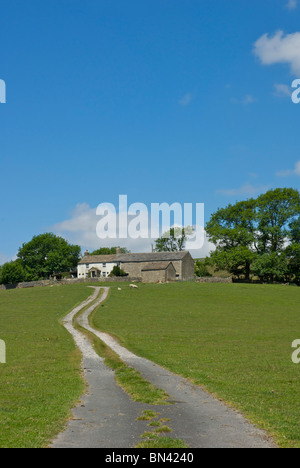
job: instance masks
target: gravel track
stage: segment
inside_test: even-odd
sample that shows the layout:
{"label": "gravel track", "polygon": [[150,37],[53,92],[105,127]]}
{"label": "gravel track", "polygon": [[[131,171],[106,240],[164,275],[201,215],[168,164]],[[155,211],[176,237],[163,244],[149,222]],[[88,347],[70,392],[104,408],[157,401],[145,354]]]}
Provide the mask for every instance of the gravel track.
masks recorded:
{"label": "gravel track", "polygon": [[[167,424],[172,430],[171,437],[182,439],[192,448],[272,448],[276,447],[268,435],[251,424],[240,414],[187,380],[153,363],[130,352],[109,335],[96,330],[89,325],[88,317],[107,297],[110,288],[93,287],[94,291],[91,297],[71,312],[64,320],[64,325],[72,335],[83,356],[82,364],[88,388],[80,403],[73,411],[73,416],[68,423],[66,430],[61,433],[52,444],[53,448],[83,447],[128,448],[134,447],[141,440],[140,435],[148,429],[145,422],[136,420],[143,410],[150,409],[160,413],[160,417],[171,419]],[[78,319],[80,325],[96,335],[108,346],[115,351],[126,364],[140,372],[145,379],[168,393],[173,404],[166,406],[152,406],[135,402],[116,384],[113,371],[105,366],[102,359],[96,353],[87,337],[73,328],[73,318],[81,310],[90,305]],[[103,294],[98,297],[103,288]]]}

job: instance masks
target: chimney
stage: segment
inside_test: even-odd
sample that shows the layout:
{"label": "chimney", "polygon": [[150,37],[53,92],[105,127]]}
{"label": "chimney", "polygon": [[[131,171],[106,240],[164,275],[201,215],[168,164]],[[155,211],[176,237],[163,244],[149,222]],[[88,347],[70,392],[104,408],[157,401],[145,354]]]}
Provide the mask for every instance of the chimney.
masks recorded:
{"label": "chimney", "polygon": [[84,256],[88,256],[89,255],[89,251],[87,249],[84,254]]}
{"label": "chimney", "polygon": [[116,247],[116,254],[119,255],[121,254],[121,248],[120,247]]}

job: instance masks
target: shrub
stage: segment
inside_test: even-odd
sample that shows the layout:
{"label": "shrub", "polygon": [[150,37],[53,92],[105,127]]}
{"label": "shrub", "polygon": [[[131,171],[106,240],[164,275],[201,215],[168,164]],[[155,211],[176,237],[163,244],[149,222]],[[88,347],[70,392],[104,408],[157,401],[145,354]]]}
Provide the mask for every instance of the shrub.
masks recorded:
{"label": "shrub", "polygon": [[119,267],[121,266],[115,265],[117,266],[114,266],[109,276],[114,277],[122,277],[127,276],[127,273],[123,270]]}
{"label": "shrub", "polygon": [[195,262],[195,275],[198,277],[210,277],[212,276],[209,272],[207,268],[206,263],[205,261],[197,260]]}

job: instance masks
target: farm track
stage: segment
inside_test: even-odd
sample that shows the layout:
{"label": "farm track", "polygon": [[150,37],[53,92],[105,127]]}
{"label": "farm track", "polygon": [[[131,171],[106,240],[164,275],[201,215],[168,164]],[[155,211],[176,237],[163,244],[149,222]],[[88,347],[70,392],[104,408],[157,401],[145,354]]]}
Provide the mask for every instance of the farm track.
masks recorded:
{"label": "farm track", "polygon": [[[184,440],[190,448],[272,448],[276,447],[266,433],[253,426],[238,412],[230,408],[187,380],[143,358],[137,356],[121,346],[110,335],[101,332],[90,326],[88,317],[107,297],[110,288],[93,287],[95,291],[91,297],[73,310],[64,320],[64,326],[72,335],[83,356],[82,364],[88,388],[79,405],[73,409],[73,416],[68,423],[66,429],[52,442],[52,448],[102,448],[131,448],[141,441],[140,437],[143,432],[148,429],[145,421],[137,421],[143,410],[151,409],[160,413],[160,417],[169,419],[168,425],[172,430],[171,437]],[[84,328],[95,335],[120,356],[127,365],[137,370],[148,381],[157,387],[166,391],[170,396],[171,405],[159,405],[153,406],[135,402],[116,384],[113,371],[107,367],[95,351],[87,337],[73,327],[73,318],[84,309],[77,322]],[[104,289],[102,296],[98,298],[102,289]]]}

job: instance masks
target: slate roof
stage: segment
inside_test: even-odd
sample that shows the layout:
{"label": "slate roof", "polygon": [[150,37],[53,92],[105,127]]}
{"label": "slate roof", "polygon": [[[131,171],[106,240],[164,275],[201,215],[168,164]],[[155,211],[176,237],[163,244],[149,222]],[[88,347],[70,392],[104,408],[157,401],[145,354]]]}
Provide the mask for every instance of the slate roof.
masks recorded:
{"label": "slate roof", "polygon": [[122,254],[118,255],[118,261],[125,263],[130,262],[143,262],[170,261],[181,260],[190,252],[186,251],[182,251],[180,252],[156,252],[144,253]]}
{"label": "slate roof", "polygon": [[89,256],[84,256],[79,262],[79,264],[89,264],[106,263],[117,262],[117,255],[87,255]]}
{"label": "slate roof", "polygon": [[150,262],[144,267],[143,267],[141,271],[151,271],[162,270],[166,270],[169,266],[170,265],[174,265],[170,262],[167,261],[163,262]]}
{"label": "slate roof", "polygon": [[124,263],[141,262],[154,262],[170,261],[182,260],[190,252],[186,251],[182,251],[180,252],[161,252],[139,253],[120,254],[110,255],[91,255],[85,256],[80,260],[79,264],[104,263],[111,263],[120,262]]}

